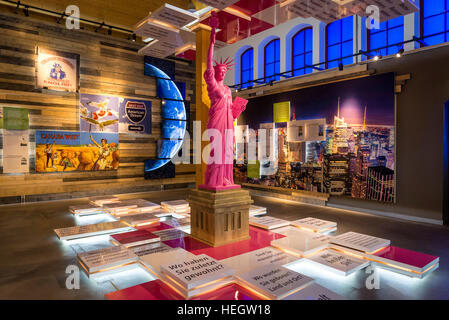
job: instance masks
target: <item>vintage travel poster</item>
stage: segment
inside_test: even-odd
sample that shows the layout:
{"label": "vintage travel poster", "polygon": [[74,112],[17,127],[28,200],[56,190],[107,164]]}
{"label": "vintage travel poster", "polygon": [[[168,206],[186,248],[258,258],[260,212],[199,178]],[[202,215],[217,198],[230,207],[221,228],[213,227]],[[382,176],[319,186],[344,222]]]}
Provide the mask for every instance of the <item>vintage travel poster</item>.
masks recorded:
{"label": "vintage travel poster", "polygon": [[60,131],[36,131],[36,172],[54,172],[83,171],[114,170],[118,169],[119,158],[118,143],[119,138],[117,133],[94,133],[82,132]]}
{"label": "vintage travel poster", "polygon": [[3,173],[29,173],[29,130],[11,130],[3,129]]}
{"label": "vintage travel poster", "polygon": [[120,118],[119,127],[119,133],[131,133],[152,134],[152,129],[151,112],[152,102],[148,100],[144,100],[124,98],[120,98],[119,113]]}
{"label": "vintage travel poster", "polygon": [[80,130],[83,132],[106,132],[119,133],[119,97],[87,94],[80,94],[80,103],[79,107],[80,121]]}
{"label": "vintage travel poster", "polygon": [[56,51],[52,51],[41,48],[38,48],[38,53],[36,63],[36,71],[37,87],[60,91],[77,92],[79,81],[79,55],[75,54]]}

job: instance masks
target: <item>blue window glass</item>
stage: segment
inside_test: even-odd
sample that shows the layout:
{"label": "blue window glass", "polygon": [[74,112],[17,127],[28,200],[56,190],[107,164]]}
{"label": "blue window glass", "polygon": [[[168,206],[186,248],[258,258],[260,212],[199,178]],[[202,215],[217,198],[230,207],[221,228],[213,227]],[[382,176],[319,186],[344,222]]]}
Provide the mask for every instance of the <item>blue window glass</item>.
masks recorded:
{"label": "blue window glass", "polygon": [[343,58],[344,57],[351,56],[353,53],[353,16],[350,16],[343,19],[335,21],[331,23],[327,26],[327,61],[331,62],[328,62],[326,67],[331,68],[338,67],[340,59],[344,65],[353,63],[353,57]]}
{"label": "blue window glass", "polygon": [[253,83],[248,81],[253,80],[254,80],[254,69],[253,65],[254,61],[253,56],[254,51],[253,48],[250,48],[243,52],[241,56],[241,64],[240,62],[241,70],[241,78],[242,88],[246,88],[253,85]]}
{"label": "blue window glass", "polygon": [[422,28],[423,26],[422,34],[426,43],[429,45],[433,45],[449,41],[449,0],[421,0],[422,16]]}
{"label": "blue window glass", "polygon": [[374,29],[369,30],[369,51],[376,50],[380,54],[384,56],[395,54],[401,49],[403,48],[403,44],[397,45],[404,41],[404,18],[405,17],[401,16],[396,18],[380,23],[380,29]]}
{"label": "blue window glass", "polygon": [[312,59],[313,37],[313,32],[312,28],[307,28],[299,31],[292,39],[292,62],[293,76],[297,76],[312,72],[312,68],[306,68],[306,66],[312,65]]}
{"label": "blue window glass", "polygon": [[280,39],[275,39],[270,42],[265,46],[264,51],[264,71],[265,82],[269,82],[273,80],[280,80],[280,75],[274,76],[280,73]]}

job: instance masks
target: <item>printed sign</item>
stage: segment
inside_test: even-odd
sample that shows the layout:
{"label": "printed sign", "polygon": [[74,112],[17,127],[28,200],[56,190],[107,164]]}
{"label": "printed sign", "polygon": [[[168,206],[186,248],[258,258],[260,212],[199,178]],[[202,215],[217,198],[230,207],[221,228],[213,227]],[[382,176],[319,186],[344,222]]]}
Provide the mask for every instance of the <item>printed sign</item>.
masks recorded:
{"label": "printed sign", "polygon": [[14,130],[27,130],[29,127],[29,114],[28,109],[15,108],[3,107],[3,124],[5,129]]}
{"label": "printed sign", "polygon": [[119,98],[117,97],[98,95],[84,94],[80,94],[80,103],[79,107],[80,119],[80,130],[84,132],[109,132],[118,133],[119,125],[118,126],[119,118]]}
{"label": "printed sign", "polygon": [[37,85],[38,88],[45,88],[53,90],[75,92],[78,90],[79,76],[79,55],[75,54],[46,50],[38,47],[37,65],[36,63]]}
{"label": "printed sign", "polygon": [[282,123],[290,121],[290,101],[287,102],[273,103],[273,121],[276,123]]}
{"label": "printed sign", "polygon": [[119,115],[120,122],[119,125],[119,133],[135,133],[150,134],[152,133],[151,110],[152,102],[147,100],[139,100],[124,98],[120,98]]}
{"label": "printed sign", "polygon": [[29,172],[29,130],[9,130],[5,129],[3,132],[3,173],[25,173]]}

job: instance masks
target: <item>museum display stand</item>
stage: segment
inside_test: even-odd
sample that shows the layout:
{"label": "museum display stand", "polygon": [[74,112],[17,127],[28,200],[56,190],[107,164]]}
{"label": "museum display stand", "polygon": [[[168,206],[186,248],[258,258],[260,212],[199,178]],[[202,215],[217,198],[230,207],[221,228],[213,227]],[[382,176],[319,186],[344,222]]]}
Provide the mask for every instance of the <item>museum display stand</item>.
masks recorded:
{"label": "museum display stand", "polygon": [[220,190],[194,189],[190,194],[187,200],[191,208],[191,237],[202,242],[214,247],[221,246],[226,244],[249,239],[249,211],[252,201],[248,190],[236,189]]}

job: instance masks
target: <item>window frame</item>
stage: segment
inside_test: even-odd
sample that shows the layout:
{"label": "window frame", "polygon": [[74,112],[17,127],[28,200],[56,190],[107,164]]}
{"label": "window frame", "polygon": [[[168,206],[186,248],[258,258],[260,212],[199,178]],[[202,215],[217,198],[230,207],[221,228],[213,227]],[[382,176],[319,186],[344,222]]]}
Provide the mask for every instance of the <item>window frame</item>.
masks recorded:
{"label": "window frame", "polygon": [[[291,39],[291,64],[292,76],[295,76],[294,58],[297,56],[302,55],[304,56],[304,65],[306,65],[305,62],[305,57],[307,53],[312,53],[312,59],[313,57],[313,28],[314,27],[310,26],[301,29],[296,32]],[[295,55],[295,50],[294,41],[296,37],[297,36],[302,32],[306,32],[306,30],[312,30],[312,49],[309,51],[305,51],[306,43],[306,39],[304,36],[304,52]],[[312,71],[308,72],[305,72],[307,68],[303,68],[305,69],[302,69],[304,73],[300,75],[296,75],[299,76],[307,74],[312,73]]]}
{"label": "window frame", "polygon": [[[385,30],[377,31],[372,34],[374,34],[385,32],[386,34],[386,42],[384,46],[388,46],[389,47],[385,48],[387,51],[387,56],[390,55],[394,55],[392,54],[388,54],[388,49],[389,49],[395,45],[390,45],[388,42],[388,31],[402,27],[403,34],[402,37],[402,42],[404,41],[405,21],[405,16],[399,16],[403,18],[403,21],[402,25],[393,27],[391,28],[388,27],[388,23],[392,20],[398,18],[398,17],[385,21],[387,23],[387,27]],[[367,44],[368,52],[370,52],[373,50],[382,50],[380,49],[375,49],[371,48],[371,35],[372,35],[371,29],[368,29],[367,34]],[[404,45],[403,43],[399,44],[395,44],[402,47],[403,49]]]}
{"label": "window frame", "polygon": [[[264,62],[264,83],[268,83],[272,81],[277,81],[280,79],[280,75],[276,75],[276,64],[278,63],[280,69],[280,63],[281,59],[280,54],[280,38],[275,38],[268,42],[264,47],[264,56],[263,54],[264,59],[263,64]],[[274,74],[267,77],[266,71],[267,67],[267,61],[266,63],[267,53],[267,47],[271,44],[276,41],[279,42],[279,60],[276,60],[276,45],[274,45],[274,58],[273,62],[268,63],[274,65]],[[273,78],[275,79],[270,79]]]}
{"label": "window frame", "polygon": [[[352,41],[352,42],[354,46],[354,31],[352,31],[352,35],[351,40],[342,41],[343,37],[343,25],[342,20],[352,16],[352,21],[354,26],[354,15],[352,15],[332,22],[327,24],[325,30],[325,61],[326,61],[325,65],[325,69],[329,69],[328,62],[329,56],[328,58],[329,44],[328,46],[329,38],[329,26],[333,23],[339,21],[340,21],[340,38],[341,38],[340,42],[338,42],[339,45],[340,43],[340,60],[344,60],[342,58],[342,48],[343,48],[342,44],[345,43]],[[333,46],[337,45],[337,42],[336,44],[331,45]]]}
{"label": "window frame", "polygon": [[[441,43],[444,43],[449,42],[449,37],[448,35],[449,31],[448,20],[445,15],[449,15],[449,6],[448,1],[445,1],[445,12],[441,13],[424,18],[424,1],[427,1],[425,0],[420,0],[419,5],[420,3],[420,31],[421,37],[424,41],[425,43],[425,39],[430,37],[437,36],[443,34],[445,41]],[[443,14],[441,15],[444,15],[444,30],[445,31],[434,34],[426,36],[424,36],[424,20],[430,18]],[[420,47],[424,47],[425,46],[423,43],[419,43]]]}
{"label": "window frame", "polygon": [[[240,56],[240,81],[242,85],[242,88],[246,88],[252,86],[253,86],[253,82],[249,82],[245,84],[243,84],[243,73],[248,71],[252,71],[250,73],[251,76],[249,80],[254,80],[254,49],[253,47],[248,47]],[[247,69],[244,70],[242,61],[245,54],[246,54],[250,51],[252,51],[253,52],[252,56],[251,67]]]}

